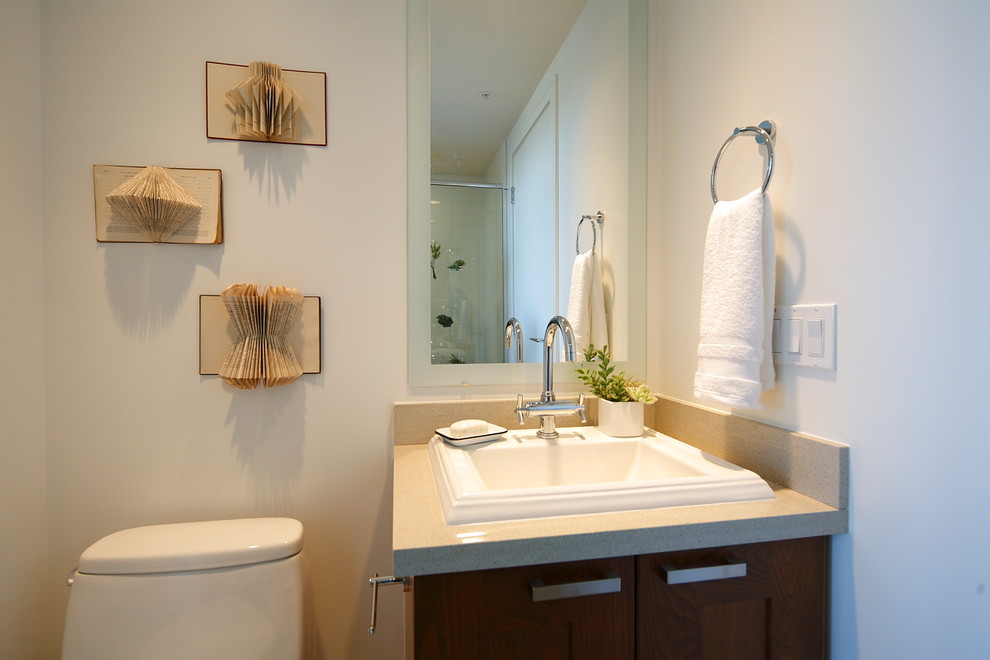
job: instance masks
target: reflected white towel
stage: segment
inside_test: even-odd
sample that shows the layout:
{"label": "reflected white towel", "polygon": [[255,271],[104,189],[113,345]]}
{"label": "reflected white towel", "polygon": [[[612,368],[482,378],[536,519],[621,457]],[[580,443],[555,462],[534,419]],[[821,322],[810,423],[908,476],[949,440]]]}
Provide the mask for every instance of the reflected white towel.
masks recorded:
{"label": "reflected white towel", "polygon": [[589,251],[576,256],[572,272],[569,301],[566,316],[574,332],[575,350],[582,353],[590,343],[599,348],[608,345],[606,316],[600,263],[594,251]]}
{"label": "reflected white towel", "polygon": [[698,367],[695,377],[695,396],[700,399],[728,404],[734,407],[758,409],[760,392],[774,387],[774,376],[771,342],[775,279],[775,244],[772,211],[769,199],[759,189],[737,200],[716,203],[709,223],[705,249],[701,301],[700,336],[698,350]]}

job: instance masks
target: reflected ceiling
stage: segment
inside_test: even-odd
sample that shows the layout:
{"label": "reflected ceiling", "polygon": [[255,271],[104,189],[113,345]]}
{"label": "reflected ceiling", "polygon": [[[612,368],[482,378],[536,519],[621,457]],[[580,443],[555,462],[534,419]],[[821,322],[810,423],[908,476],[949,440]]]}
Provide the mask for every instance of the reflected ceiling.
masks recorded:
{"label": "reflected ceiling", "polygon": [[483,175],[586,4],[586,0],[430,0],[431,42],[431,159],[434,174]]}

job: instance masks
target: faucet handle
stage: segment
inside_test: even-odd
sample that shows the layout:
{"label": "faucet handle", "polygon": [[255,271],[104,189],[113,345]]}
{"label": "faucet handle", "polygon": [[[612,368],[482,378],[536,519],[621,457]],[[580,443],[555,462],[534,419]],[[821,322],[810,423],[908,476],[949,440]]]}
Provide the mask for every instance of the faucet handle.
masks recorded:
{"label": "faucet handle", "polygon": [[586,413],[585,408],[585,395],[583,392],[579,394],[577,404],[578,402],[579,409],[578,411],[580,419],[582,423],[587,423]]}
{"label": "faucet handle", "polygon": [[517,394],[517,402],[516,411],[518,416],[518,420],[520,425],[524,425],[525,421],[525,413],[524,398],[523,394]]}

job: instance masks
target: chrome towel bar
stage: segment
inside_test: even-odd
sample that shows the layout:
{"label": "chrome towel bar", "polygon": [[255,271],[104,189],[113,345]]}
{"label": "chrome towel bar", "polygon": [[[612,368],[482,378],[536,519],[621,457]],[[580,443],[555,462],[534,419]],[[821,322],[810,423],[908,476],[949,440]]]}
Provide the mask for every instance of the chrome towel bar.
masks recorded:
{"label": "chrome towel bar", "polygon": [[764,177],[761,192],[765,193],[772,177],[774,162],[774,142],[776,134],[776,127],[774,122],[767,120],[762,122],[757,126],[748,126],[734,129],[731,135],[724,141],[715,158],[712,168],[710,182],[710,190],[713,203],[718,203],[715,184],[716,174],[719,161],[730,142],[737,137],[744,133],[753,133],[758,144],[766,145],[768,157],[767,162],[767,167]]}

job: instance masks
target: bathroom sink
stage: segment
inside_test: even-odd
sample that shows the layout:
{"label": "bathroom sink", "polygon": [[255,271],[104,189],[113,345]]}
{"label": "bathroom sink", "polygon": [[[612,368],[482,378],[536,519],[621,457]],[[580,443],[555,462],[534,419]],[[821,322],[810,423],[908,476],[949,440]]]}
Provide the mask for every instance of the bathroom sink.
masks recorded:
{"label": "bathroom sink", "polygon": [[603,434],[594,427],[559,428],[560,436],[552,440],[537,438],[535,431],[508,432],[501,441],[456,448],[435,435],[429,443],[428,452],[443,512],[449,525],[666,507],[774,499],[773,492],[766,482],[754,473],[649,429],[642,437],[616,438]]}

